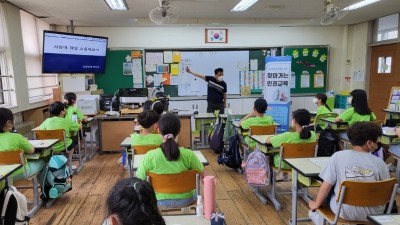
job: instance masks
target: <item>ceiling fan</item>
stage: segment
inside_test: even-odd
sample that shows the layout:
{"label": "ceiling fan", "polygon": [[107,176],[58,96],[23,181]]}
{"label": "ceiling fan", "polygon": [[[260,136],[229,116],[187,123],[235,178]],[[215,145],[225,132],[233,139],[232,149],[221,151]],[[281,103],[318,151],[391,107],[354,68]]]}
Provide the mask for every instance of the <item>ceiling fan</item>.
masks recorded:
{"label": "ceiling fan", "polygon": [[170,6],[170,2],[166,0],[159,0],[159,6],[151,10],[149,14],[149,17],[152,22],[158,25],[172,24],[176,22],[178,20],[179,16],[174,7]]}
{"label": "ceiling fan", "polygon": [[333,0],[326,0],[325,4],[326,8],[324,9],[325,13],[321,18],[320,23],[322,25],[328,25],[333,23],[341,19],[347,14],[348,10],[345,10],[333,4]]}

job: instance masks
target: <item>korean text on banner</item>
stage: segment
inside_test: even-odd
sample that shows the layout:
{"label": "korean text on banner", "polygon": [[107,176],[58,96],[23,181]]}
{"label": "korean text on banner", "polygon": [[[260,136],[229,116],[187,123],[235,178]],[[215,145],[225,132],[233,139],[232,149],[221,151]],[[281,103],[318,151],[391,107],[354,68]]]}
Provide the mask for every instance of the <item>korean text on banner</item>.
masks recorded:
{"label": "korean text on banner", "polygon": [[275,122],[279,124],[278,129],[278,133],[280,133],[288,131],[289,125],[290,99],[290,89],[291,67],[291,56],[277,56],[273,57],[266,57],[265,64],[265,85],[264,98],[267,100],[269,108],[266,113],[272,116]]}

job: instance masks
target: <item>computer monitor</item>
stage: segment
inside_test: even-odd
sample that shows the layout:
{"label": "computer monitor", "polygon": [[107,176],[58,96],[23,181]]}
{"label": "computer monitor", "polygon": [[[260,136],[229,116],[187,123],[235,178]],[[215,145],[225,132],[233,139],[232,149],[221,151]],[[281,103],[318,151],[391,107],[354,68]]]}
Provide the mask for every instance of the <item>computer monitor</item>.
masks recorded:
{"label": "computer monitor", "polygon": [[[119,111],[119,105],[118,96],[115,96],[114,101],[113,99],[114,95],[110,94],[101,94],[100,97],[100,101],[99,99],[100,105],[100,109],[103,111]],[[110,110],[110,106],[112,105],[112,110]]]}
{"label": "computer monitor", "polygon": [[119,88],[119,96],[122,97],[147,97],[148,95],[148,89],[146,88]]}

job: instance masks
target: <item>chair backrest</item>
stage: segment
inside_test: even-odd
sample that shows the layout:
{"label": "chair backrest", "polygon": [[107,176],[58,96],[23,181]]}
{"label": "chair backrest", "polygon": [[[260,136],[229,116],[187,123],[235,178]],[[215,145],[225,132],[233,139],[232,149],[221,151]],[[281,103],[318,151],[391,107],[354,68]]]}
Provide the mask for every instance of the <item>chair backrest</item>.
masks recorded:
{"label": "chair backrest", "polygon": [[342,205],[343,204],[362,207],[367,207],[384,205],[389,203],[386,214],[390,214],[392,209],[395,198],[397,191],[398,184],[395,178],[390,179],[381,181],[374,181],[370,182],[362,181],[356,181],[346,180],[342,182],[339,189],[339,193],[336,200],[338,203],[338,210],[335,216],[334,221],[330,223],[336,224],[339,218],[340,213]]}
{"label": "chair backrest", "polygon": [[275,125],[265,125],[267,126],[261,125],[254,125],[249,127],[249,136],[254,135],[269,135],[276,134],[277,126]]}
{"label": "chair backrest", "polygon": [[320,114],[315,117],[314,126],[314,133],[316,130],[316,128],[320,121],[320,119],[325,118],[335,118],[339,115],[336,113],[330,112],[332,113],[326,113]]}
{"label": "chair backrest", "polygon": [[54,130],[33,130],[35,139],[39,140],[48,139],[59,139],[59,141],[64,141],[66,138],[65,134],[65,130],[63,129],[58,129]]}
{"label": "chair backrest", "polygon": [[132,147],[134,155],[135,154],[146,154],[148,151],[159,148],[161,146],[157,145],[133,145]]}
{"label": "chair backrest", "polygon": [[381,127],[382,127],[383,121],[381,120],[376,120],[374,121],[370,121],[373,123]]}
{"label": "chair backrest", "polygon": [[147,179],[149,183],[153,186],[155,192],[163,193],[168,194],[177,194],[191,191],[195,189],[199,192],[199,175],[197,170],[187,170],[189,171],[182,172],[178,174],[156,174],[151,172],[147,172]]}
{"label": "chair backrest", "polygon": [[317,146],[317,142],[308,142],[306,143],[283,143],[281,147],[281,151],[280,152],[281,158],[302,158],[315,157],[316,155]]}
{"label": "chair backrest", "polygon": [[340,201],[341,195],[342,193],[343,195],[342,203],[355,206],[366,207],[384,205],[391,200],[393,192],[396,193],[397,187],[395,190],[394,188],[397,183],[397,179],[391,177],[391,179],[380,181],[375,181],[371,182],[346,180],[341,183],[340,190],[336,201]]}
{"label": "chair backrest", "polygon": [[0,154],[0,164],[23,164],[24,162],[25,161],[21,159],[21,154],[23,158],[23,151],[21,150],[12,150],[8,151],[1,151]]}

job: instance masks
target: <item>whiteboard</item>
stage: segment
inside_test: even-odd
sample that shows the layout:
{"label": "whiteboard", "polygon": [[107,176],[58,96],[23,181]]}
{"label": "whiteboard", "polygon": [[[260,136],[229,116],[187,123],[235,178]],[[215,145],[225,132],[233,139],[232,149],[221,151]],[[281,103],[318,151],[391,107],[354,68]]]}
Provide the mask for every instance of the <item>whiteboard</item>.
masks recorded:
{"label": "whiteboard", "polygon": [[239,78],[240,71],[248,70],[249,60],[249,50],[243,50],[239,51],[181,51],[181,61],[179,64],[179,73],[177,78],[179,83],[178,88],[178,96],[198,96],[207,95],[207,82],[186,72],[185,68],[188,66],[194,72],[208,76],[214,76],[214,70],[217,68],[223,68],[224,72],[224,80],[227,84],[227,94],[240,94],[240,76]]}

